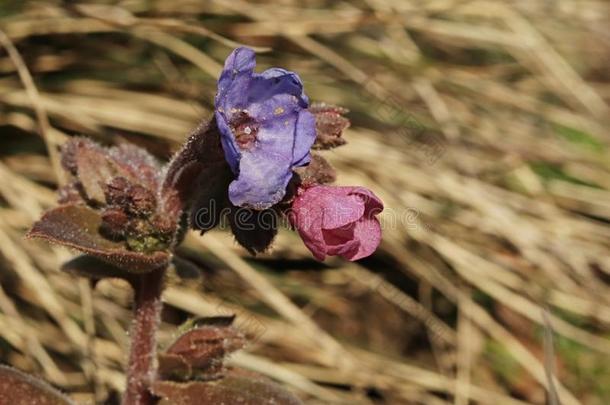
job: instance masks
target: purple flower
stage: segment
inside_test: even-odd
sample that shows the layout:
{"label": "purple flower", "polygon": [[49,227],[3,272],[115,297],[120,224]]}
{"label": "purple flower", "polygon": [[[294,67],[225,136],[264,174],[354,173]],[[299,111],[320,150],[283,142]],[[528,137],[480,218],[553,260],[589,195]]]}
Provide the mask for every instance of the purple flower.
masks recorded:
{"label": "purple flower", "polygon": [[260,74],[254,73],[255,63],[255,54],[250,48],[236,48],[227,59],[218,82],[218,90],[215,101],[215,114],[226,159],[237,178],[229,185],[229,198],[234,205],[262,210],[268,208],[277,203],[284,197],[287,185],[292,176],[292,169],[310,163],[310,150],[316,138],[315,118],[307,109],[309,101],[303,92],[303,85],[297,74],[280,68],[271,68]]}

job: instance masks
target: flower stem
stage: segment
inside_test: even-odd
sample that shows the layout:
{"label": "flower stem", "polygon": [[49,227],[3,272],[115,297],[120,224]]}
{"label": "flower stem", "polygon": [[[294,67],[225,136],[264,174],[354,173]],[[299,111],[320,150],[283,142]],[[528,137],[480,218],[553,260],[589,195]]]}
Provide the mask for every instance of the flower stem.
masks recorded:
{"label": "flower stem", "polygon": [[165,267],[142,275],[133,281],[134,292],[134,318],[131,330],[131,344],[127,374],[127,389],[121,405],[153,405],[154,401],[152,395],[149,391],[149,387],[154,377],[154,364],[156,352],[156,333],[160,320],[162,306],[161,297]]}

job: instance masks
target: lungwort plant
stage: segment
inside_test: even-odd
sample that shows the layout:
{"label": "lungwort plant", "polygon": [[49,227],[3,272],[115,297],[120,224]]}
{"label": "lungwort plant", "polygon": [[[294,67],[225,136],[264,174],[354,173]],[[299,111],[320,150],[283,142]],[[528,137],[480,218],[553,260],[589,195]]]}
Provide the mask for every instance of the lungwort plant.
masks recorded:
{"label": "lungwort plant", "polygon": [[[204,233],[224,221],[229,223],[237,242],[253,254],[267,250],[272,243],[281,219],[286,217],[318,260],[334,254],[352,261],[370,255],[380,243],[381,231],[376,215],[384,208],[381,202],[371,191],[361,187],[337,187],[330,185],[335,179],[334,169],[315,151],[344,145],[343,132],[349,125],[343,108],[322,104],[311,104],[296,73],[277,68],[255,73],[255,53],[249,48],[238,48],[228,57],[218,83],[214,116],[196,128],[182,148],[165,167],[144,149],[128,144],[107,148],[85,138],[74,138],[61,151],[63,168],[70,174],[70,183],[59,190],[59,206],[45,213],[29,232],[29,236],[76,249],[84,254],[63,265],[63,270],[95,280],[111,277],[126,279],[134,289],[134,319],[130,335],[131,349],[127,370],[127,389],[123,398],[124,405],[175,404],[299,404],[298,399],[262,376],[223,365],[226,354],[244,347],[245,337],[231,325],[232,318],[209,318],[197,322],[157,357],[155,336],[160,320],[164,277],[173,255],[189,227]],[[14,370],[2,368],[0,372],[15,383],[0,385],[0,402],[64,404],[70,401],[48,386]]]}

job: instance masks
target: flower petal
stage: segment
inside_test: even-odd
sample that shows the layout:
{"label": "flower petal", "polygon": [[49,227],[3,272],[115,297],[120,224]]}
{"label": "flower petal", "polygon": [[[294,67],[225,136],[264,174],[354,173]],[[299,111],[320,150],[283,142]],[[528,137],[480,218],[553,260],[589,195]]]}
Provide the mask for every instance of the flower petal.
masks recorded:
{"label": "flower petal", "polygon": [[318,206],[323,207],[323,216],[322,229],[336,229],[357,221],[364,215],[364,205],[360,197],[356,195],[351,195],[352,187],[321,186],[317,186],[306,190],[300,198],[302,201],[303,206]]}
{"label": "flower petal", "polygon": [[217,127],[220,133],[220,138],[226,160],[234,173],[237,173],[239,169],[239,160],[241,155],[238,148],[235,137],[227,122],[226,114],[216,111],[215,115]]}
{"label": "flower petal", "polygon": [[333,200],[328,204],[327,204],[324,212],[323,229],[336,229],[355,222],[363,216],[364,212],[364,206],[357,196],[349,195],[345,195],[338,197],[328,196]]}
{"label": "flower petal", "polygon": [[215,102],[216,108],[226,111],[232,108],[244,107],[247,101],[248,89],[256,63],[254,50],[246,47],[241,47],[234,50],[225,61],[224,67],[218,82],[218,89]]}
{"label": "flower petal", "polygon": [[286,94],[296,97],[300,108],[307,108],[309,104],[309,100],[303,91],[303,83],[297,74],[280,68],[271,68],[260,74],[254,74],[250,89],[250,93],[248,99],[249,103],[260,103],[273,96],[279,94]]}
{"label": "flower petal", "polygon": [[323,211],[321,206],[308,204],[307,201],[297,197],[294,203],[291,211],[288,216],[292,225],[298,232],[305,245],[314,255],[316,259],[323,261],[326,256],[326,245],[322,231],[322,225]]}
{"label": "flower petal", "polygon": [[369,256],[376,250],[381,240],[381,227],[377,218],[373,217],[374,218],[363,218],[355,224],[354,231],[354,238],[360,242],[357,251],[351,251],[341,255],[344,258],[348,260],[353,261]]}
{"label": "flower petal", "polygon": [[257,121],[261,123],[274,120],[281,120],[288,116],[295,114],[302,109],[299,105],[299,99],[293,95],[285,93],[276,93],[260,101],[249,103],[247,107],[248,114]]}
{"label": "flower petal", "polygon": [[293,149],[293,167],[299,167],[308,164],[311,160],[311,148],[316,139],[316,134],[315,117],[309,112],[303,109],[299,114],[297,121],[296,128],[295,141]]}
{"label": "flower petal", "polygon": [[325,229],[322,231],[326,245],[326,253],[329,255],[335,255],[343,257],[349,257],[356,254],[359,248],[359,241],[354,236],[355,224],[351,224],[345,227],[334,229]]}
{"label": "flower petal", "polygon": [[364,204],[365,208],[365,212],[364,212],[367,217],[371,217],[378,214],[383,211],[384,207],[383,202],[370,190],[364,187],[351,187],[351,191],[350,194],[359,196],[362,200]]}
{"label": "flower petal", "polygon": [[[268,208],[277,203],[283,198],[286,192],[286,187],[292,176],[291,170],[293,137],[295,136],[294,127],[296,119],[296,115],[281,121],[276,120],[267,123],[259,128],[255,146],[250,150],[242,150],[238,178],[229,186],[229,197],[232,203],[237,206],[253,208],[259,210]],[[293,130],[287,132],[286,127]]]}

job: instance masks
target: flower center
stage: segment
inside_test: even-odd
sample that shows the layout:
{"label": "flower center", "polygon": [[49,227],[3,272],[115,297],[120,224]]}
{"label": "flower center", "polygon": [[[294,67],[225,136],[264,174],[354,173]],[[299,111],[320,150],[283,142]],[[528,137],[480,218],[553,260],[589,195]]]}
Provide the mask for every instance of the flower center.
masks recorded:
{"label": "flower center", "polygon": [[240,149],[245,150],[251,149],[255,143],[260,124],[255,119],[251,117],[244,111],[240,111],[239,113],[235,114],[230,124],[231,129],[235,137],[237,143]]}

